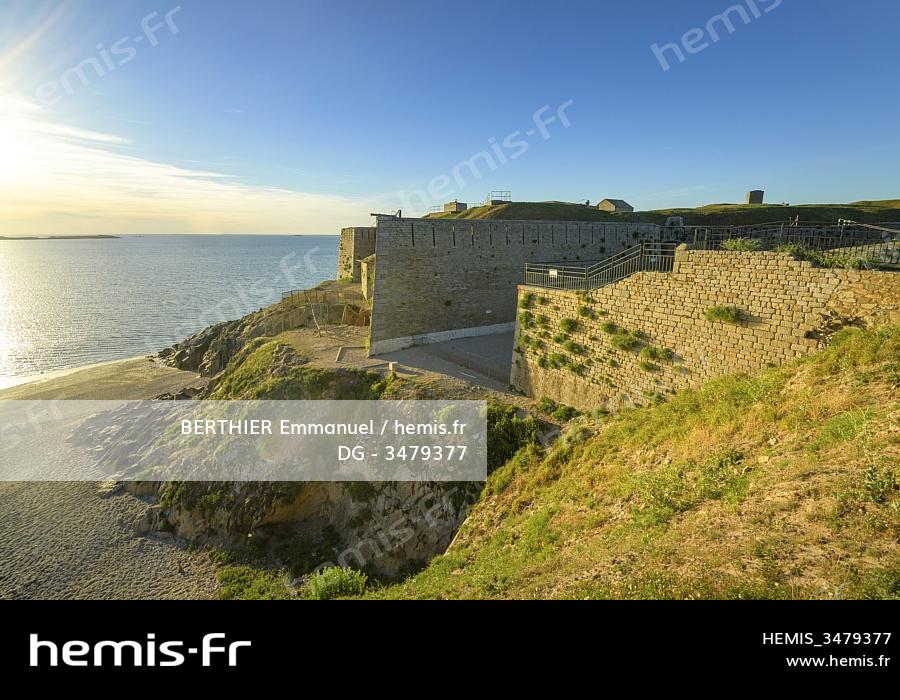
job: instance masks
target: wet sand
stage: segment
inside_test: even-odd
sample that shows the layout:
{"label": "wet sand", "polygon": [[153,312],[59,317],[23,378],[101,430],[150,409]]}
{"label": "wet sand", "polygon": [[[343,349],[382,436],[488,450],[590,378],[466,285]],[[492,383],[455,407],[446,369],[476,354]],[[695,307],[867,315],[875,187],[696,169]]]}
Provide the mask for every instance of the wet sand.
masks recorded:
{"label": "wet sand", "polygon": [[132,358],[124,360],[91,365],[81,368],[52,373],[46,377],[35,378],[31,381],[0,390],[0,400],[46,400],[51,399],[88,400],[150,399],[167,392],[176,391],[186,386],[199,386],[207,381],[194,372],[186,372],[169,367],[149,358]]}
{"label": "wet sand", "polygon": [[[150,503],[119,491],[108,494],[96,483],[0,482],[0,598],[43,599],[190,599],[216,597],[215,567],[204,554],[187,551],[186,543],[167,535],[138,536],[135,526],[149,509]],[[0,391],[0,400],[69,399],[148,399],[161,394],[204,383],[196,374],[172,369],[144,358],[85,367]]]}

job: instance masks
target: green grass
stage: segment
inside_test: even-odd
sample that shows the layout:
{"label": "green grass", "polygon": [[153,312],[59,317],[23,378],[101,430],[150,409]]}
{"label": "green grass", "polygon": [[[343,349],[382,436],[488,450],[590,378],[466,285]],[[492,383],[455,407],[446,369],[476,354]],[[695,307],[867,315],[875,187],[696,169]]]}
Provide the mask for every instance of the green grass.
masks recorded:
{"label": "green grass", "polygon": [[228,565],[219,569],[216,576],[220,586],[219,597],[224,600],[286,600],[292,597],[284,581],[284,576],[282,572],[259,569],[244,565]]}
{"label": "green grass", "polygon": [[368,577],[363,573],[355,570],[338,567],[331,567],[323,570],[311,576],[307,584],[307,597],[312,600],[329,600],[346,597],[359,596],[365,593]]}
{"label": "green grass", "polygon": [[565,404],[559,403],[548,397],[543,397],[536,405],[537,410],[561,422],[568,422],[581,415],[581,412],[574,408]]}

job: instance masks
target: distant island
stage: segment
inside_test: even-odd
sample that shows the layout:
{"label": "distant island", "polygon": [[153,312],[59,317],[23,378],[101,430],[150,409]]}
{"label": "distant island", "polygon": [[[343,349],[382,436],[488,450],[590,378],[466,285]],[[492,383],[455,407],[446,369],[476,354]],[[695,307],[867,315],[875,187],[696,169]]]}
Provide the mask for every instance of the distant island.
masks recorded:
{"label": "distant island", "polygon": [[67,240],[90,239],[120,239],[120,236],[108,235],[61,235],[57,236],[0,236],[0,240]]}

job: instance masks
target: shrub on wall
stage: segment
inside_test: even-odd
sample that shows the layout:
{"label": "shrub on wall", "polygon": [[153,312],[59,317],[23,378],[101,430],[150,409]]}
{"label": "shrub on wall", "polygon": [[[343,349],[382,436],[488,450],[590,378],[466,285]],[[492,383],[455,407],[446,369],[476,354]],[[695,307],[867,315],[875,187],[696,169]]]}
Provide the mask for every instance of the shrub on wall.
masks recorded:
{"label": "shrub on wall", "polygon": [[600,329],[605,333],[610,335],[615,334],[618,330],[616,324],[610,321],[607,321],[601,324]]}
{"label": "shrub on wall", "polygon": [[705,317],[708,321],[739,325],[742,321],[743,317],[741,310],[736,307],[730,306],[718,306],[707,309],[705,313]]}
{"label": "shrub on wall", "polygon": [[560,325],[560,329],[565,333],[571,333],[578,329],[579,323],[576,319],[566,318],[561,320]]}
{"label": "shrub on wall", "polygon": [[785,243],[775,247],[775,252],[790,254],[800,259],[809,261],[826,268],[853,269],[864,269],[879,265],[880,261],[877,257],[869,256],[860,256],[849,253],[836,253],[818,250],[796,243]]}
{"label": "shrub on wall", "polygon": [[535,294],[529,292],[524,294],[520,302],[520,307],[523,309],[529,309],[533,306],[535,298]]}
{"label": "shrub on wall", "polygon": [[571,340],[567,340],[563,345],[564,349],[574,355],[582,355],[586,354],[586,348],[583,346]]}
{"label": "shrub on wall", "polygon": [[568,367],[571,363],[570,359],[564,353],[552,353],[547,357],[550,367],[557,369]]}
{"label": "shrub on wall", "polygon": [[674,355],[673,350],[657,348],[651,345],[647,345],[641,349],[639,354],[642,359],[650,361],[672,362]]}
{"label": "shrub on wall", "polygon": [[612,337],[610,342],[613,347],[621,351],[630,352],[637,350],[643,345],[643,342],[637,334],[630,331],[619,329]]}
{"label": "shrub on wall", "polygon": [[760,241],[748,238],[732,238],[722,241],[722,249],[729,251],[756,251],[760,249],[761,245]]}
{"label": "shrub on wall", "polygon": [[523,311],[519,316],[519,322],[522,328],[526,329],[530,329],[534,327],[535,323],[534,315],[529,311]]}

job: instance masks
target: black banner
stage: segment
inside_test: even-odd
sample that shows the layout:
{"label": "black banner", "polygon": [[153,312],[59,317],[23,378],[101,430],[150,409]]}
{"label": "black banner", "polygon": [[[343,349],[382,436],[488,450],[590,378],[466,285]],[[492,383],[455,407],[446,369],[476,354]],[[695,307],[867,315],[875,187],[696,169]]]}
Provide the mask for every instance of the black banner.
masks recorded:
{"label": "black banner", "polygon": [[[102,674],[140,673],[159,681],[192,673],[211,679],[262,673],[272,679],[322,668],[328,665],[352,669],[352,674],[399,672],[412,674],[459,673],[462,667],[494,668],[499,658],[519,658],[520,673],[575,666],[609,678],[650,677],[660,674],[740,674],[756,680],[764,677],[885,678],[900,662],[894,630],[897,607],[892,603],[836,602],[410,602],[394,603],[326,602],[7,602],[0,604],[3,619],[2,660],[4,674],[72,679]],[[534,658],[540,666],[528,669]]]}

